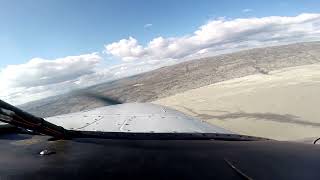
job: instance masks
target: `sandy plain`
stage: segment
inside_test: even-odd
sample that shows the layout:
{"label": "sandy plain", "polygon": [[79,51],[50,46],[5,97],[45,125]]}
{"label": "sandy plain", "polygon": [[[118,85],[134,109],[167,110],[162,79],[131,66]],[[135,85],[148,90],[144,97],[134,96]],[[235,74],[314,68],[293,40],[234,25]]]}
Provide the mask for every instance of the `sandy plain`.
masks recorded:
{"label": "sandy plain", "polygon": [[153,103],[164,105],[178,110],[195,117],[237,133],[274,139],[279,140],[298,140],[316,137],[320,137],[320,63],[315,64],[286,68],[268,72],[268,74],[256,74],[217,83],[191,90],[168,97],[156,100]]}

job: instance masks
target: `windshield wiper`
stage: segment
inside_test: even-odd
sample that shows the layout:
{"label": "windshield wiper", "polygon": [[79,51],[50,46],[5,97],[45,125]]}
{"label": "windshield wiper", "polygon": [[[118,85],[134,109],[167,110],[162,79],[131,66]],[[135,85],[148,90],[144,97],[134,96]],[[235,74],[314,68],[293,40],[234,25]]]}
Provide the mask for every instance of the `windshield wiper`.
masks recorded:
{"label": "windshield wiper", "polygon": [[37,117],[22,110],[1,100],[0,101],[0,121],[19,127],[27,130],[31,130],[35,132],[47,135],[59,139],[67,139],[68,137],[68,130],[64,129],[63,127],[55,125],[43,119],[44,118]]}

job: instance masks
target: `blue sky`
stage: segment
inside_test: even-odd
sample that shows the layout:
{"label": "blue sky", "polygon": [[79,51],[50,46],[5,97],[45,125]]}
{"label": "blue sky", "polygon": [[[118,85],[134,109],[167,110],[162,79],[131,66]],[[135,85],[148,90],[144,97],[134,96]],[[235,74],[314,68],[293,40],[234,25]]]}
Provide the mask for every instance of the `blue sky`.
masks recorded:
{"label": "blue sky", "polygon": [[[211,19],[222,17],[232,18],[247,17],[282,16],[294,16],[299,14],[308,12],[315,13],[320,11],[320,3],[318,0],[310,1],[293,0],[287,1],[259,1],[229,0],[220,1],[206,0],[197,1],[193,0],[144,0],[107,0],[8,0],[0,0],[0,47],[1,51],[0,56],[0,68],[4,68],[7,64],[18,64],[26,62],[33,58],[38,57],[46,59],[53,59],[73,55],[77,55],[95,52],[101,52],[104,48],[103,44],[108,44],[131,36],[139,40],[140,44],[144,45],[152,39],[159,36],[168,37],[182,36],[191,33]],[[144,24],[152,24],[152,27],[144,28]],[[248,12],[243,12],[244,8],[253,10]],[[109,59],[110,63],[117,63],[117,61]]]}

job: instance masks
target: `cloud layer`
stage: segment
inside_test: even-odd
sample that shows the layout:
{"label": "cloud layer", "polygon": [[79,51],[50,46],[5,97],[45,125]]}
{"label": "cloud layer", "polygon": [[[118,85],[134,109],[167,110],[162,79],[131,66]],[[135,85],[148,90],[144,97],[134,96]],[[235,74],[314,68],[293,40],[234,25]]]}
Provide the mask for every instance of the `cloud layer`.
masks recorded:
{"label": "cloud layer", "polygon": [[157,60],[170,58],[175,59],[180,59],[192,55],[218,51],[222,48],[253,47],[270,43],[293,42],[314,37],[319,37],[320,18],[320,14],[301,14],[294,17],[285,17],[275,16],[259,18],[235,19],[227,20],[229,19],[222,18],[210,21],[206,24],[198,28],[193,34],[180,37],[169,37],[171,38],[157,37],[152,40],[145,46],[140,45],[136,39],[131,37],[109,44],[105,45],[106,52],[111,55],[119,58],[125,61],[129,61],[141,59]]}
{"label": "cloud layer", "polygon": [[13,65],[9,65],[0,71],[0,98],[4,99],[14,104],[18,104],[48,96],[64,93],[71,90],[88,86],[107,81],[155,69],[166,65],[170,65],[184,60],[250,48],[309,40],[319,40],[320,36],[320,14],[302,14],[292,17],[286,17],[274,16],[259,18],[242,18],[234,19],[220,18],[212,20],[201,26],[194,32],[181,37],[157,37],[153,39],[145,45],[139,44],[138,40],[132,37],[105,45],[105,51],[111,58],[120,59],[119,64],[111,67],[101,66],[104,54],[95,53],[76,56],[71,56],[50,60],[39,58],[32,59],[25,64]]}

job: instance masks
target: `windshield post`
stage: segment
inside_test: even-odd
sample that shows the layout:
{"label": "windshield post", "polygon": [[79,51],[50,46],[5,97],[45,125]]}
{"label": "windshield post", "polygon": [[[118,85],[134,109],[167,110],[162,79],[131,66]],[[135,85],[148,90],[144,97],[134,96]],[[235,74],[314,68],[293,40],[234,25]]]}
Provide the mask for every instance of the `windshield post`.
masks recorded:
{"label": "windshield post", "polygon": [[66,139],[68,130],[67,130],[60,126],[58,126],[47,121],[40,117],[35,116],[20,109],[1,100],[0,101],[0,121],[19,127],[24,129],[33,130],[31,131],[37,132],[60,139]]}

